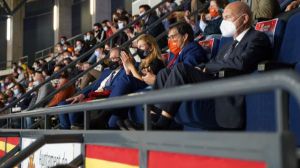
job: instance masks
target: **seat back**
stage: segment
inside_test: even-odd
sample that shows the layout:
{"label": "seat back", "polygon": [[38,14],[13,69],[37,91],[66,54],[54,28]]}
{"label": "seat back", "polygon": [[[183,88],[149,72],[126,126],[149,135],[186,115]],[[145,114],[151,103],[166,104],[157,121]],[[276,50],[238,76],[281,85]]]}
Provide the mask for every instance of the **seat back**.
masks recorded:
{"label": "seat back", "polygon": [[215,57],[218,51],[219,45],[219,39],[213,38],[208,40],[199,41],[199,44],[203,47],[207,54],[207,57],[209,60]]}
{"label": "seat back", "polygon": [[260,93],[248,95],[246,95],[246,131],[255,132],[259,131],[264,132],[272,132],[276,131],[276,127],[275,108],[274,110],[275,104],[274,93],[270,92],[266,93]]}
{"label": "seat back", "polygon": [[284,33],[285,27],[285,22],[277,18],[274,19],[266,21],[258,22],[255,27],[255,30],[263,32],[267,34],[270,39],[271,42],[274,49],[274,58],[276,59],[278,55],[280,47]]}
{"label": "seat back", "polygon": [[291,64],[295,64],[300,61],[300,30],[300,13],[297,13],[291,17],[286,26],[285,32],[284,35],[280,49],[278,57],[278,61]]}

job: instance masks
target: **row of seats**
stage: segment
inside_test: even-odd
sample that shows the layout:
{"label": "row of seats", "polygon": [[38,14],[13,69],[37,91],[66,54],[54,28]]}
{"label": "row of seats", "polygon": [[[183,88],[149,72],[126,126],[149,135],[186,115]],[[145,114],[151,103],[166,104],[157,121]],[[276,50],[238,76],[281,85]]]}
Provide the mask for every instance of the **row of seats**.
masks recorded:
{"label": "row of seats", "polygon": [[[274,49],[273,60],[270,62],[277,62],[291,65],[295,65],[295,71],[300,72],[300,20],[300,13],[297,13],[290,18],[287,24],[282,20],[277,18],[272,20],[257,23],[255,27],[257,30],[265,32],[270,38]],[[269,92],[265,93],[258,93],[246,95],[245,99],[246,103],[246,131],[272,132],[276,131],[275,93],[273,92]],[[201,108],[201,103],[197,103],[197,101],[182,102],[182,104],[175,118],[175,121],[183,126],[185,130],[202,130],[203,128],[210,129],[214,129],[216,125],[214,114],[206,113],[202,106]],[[297,141],[297,145],[300,146],[300,109],[295,99],[290,95],[289,102],[289,109],[288,113],[289,117],[289,129],[295,134]],[[208,52],[211,58],[215,56],[220,48],[233,39],[231,38],[222,38],[220,39],[212,39],[199,42]],[[136,106],[129,114],[129,118],[135,122],[141,124],[143,123],[143,110],[142,106]],[[211,103],[210,108],[214,108],[213,100],[206,100],[206,103]],[[260,72],[255,72],[254,74]]]}

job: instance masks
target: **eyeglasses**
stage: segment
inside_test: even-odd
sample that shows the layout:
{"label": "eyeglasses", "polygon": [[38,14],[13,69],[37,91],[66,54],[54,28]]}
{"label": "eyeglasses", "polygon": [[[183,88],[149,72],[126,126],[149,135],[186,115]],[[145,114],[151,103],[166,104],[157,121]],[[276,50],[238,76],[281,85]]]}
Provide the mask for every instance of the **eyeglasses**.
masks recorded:
{"label": "eyeglasses", "polygon": [[170,35],[169,34],[168,39],[174,40],[179,34],[180,33],[175,33],[177,34]]}

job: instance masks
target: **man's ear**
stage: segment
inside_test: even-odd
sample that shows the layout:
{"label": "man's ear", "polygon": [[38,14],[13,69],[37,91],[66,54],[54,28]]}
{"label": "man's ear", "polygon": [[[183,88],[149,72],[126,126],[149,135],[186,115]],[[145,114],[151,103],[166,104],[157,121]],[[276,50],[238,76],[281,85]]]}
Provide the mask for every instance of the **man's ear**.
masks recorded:
{"label": "man's ear", "polygon": [[249,15],[245,15],[245,18],[243,22],[246,26],[248,23],[249,23],[251,18],[250,19]]}
{"label": "man's ear", "polygon": [[182,37],[184,38],[184,42],[187,42],[188,38],[188,34],[187,33]]}

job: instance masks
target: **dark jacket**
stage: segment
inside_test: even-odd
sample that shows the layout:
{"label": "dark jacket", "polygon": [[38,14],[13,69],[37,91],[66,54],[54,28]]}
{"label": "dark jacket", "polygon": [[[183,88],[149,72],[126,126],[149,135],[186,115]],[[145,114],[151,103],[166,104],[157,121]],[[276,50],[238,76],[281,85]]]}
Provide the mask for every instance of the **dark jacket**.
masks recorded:
{"label": "dark jacket", "polygon": [[254,30],[254,28],[250,28],[250,30],[246,33],[244,37],[237,45],[233,51],[229,56],[227,60],[223,58],[231,44],[224,46],[219,52],[217,56],[208,63],[205,66],[208,72],[215,72],[224,69],[232,69],[239,70],[245,72],[250,72],[256,69],[259,62],[270,59],[272,52],[271,47],[271,43],[268,37],[265,33]]}
{"label": "dark jacket", "polygon": [[[202,63],[206,63],[208,61],[207,59],[205,50],[196,42],[190,42],[183,48],[174,64],[175,65],[179,63],[187,64],[188,65],[195,66]],[[169,59],[168,61],[170,61]]]}

